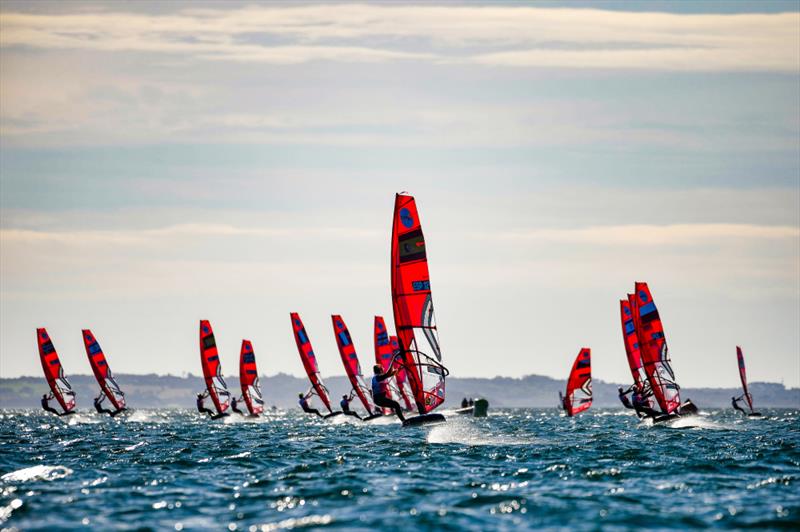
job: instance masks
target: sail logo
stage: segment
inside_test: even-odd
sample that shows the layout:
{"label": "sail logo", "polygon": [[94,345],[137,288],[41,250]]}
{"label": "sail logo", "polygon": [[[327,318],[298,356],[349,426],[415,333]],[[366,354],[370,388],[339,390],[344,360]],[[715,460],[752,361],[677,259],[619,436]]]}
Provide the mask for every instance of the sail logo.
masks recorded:
{"label": "sail logo", "polygon": [[410,228],[414,225],[414,221],[408,208],[402,208],[399,212],[401,222],[406,228]]}
{"label": "sail logo", "polygon": [[415,291],[429,291],[430,289],[430,284],[429,280],[424,280],[422,281],[413,281],[412,284],[412,289]]}

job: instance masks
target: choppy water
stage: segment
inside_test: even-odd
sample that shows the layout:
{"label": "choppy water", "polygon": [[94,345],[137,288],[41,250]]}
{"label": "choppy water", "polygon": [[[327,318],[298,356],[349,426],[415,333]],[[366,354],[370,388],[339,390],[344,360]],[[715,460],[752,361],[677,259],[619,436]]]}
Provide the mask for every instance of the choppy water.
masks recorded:
{"label": "choppy water", "polygon": [[297,413],[279,414],[257,421],[233,420],[212,422],[193,413],[174,411],[140,411],[116,420],[87,413],[61,420],[38,412],[6,411],[0,415],[0,520],[2,526],[30,530],[91,528],[272,530],[291,527],[460,529],[591,528],[673,528],[720,527],[797,528],[800,524],[800,411],[768,410],[766,419],[743,419],[721,410],[672,427],[643,425],[620,411],[591,411],[574,419],[562,418],[552,410],[497,410],[487,419],[450,417],[446,425],[406,430],[395,423],[359,424],[347,420],[321,421]]}

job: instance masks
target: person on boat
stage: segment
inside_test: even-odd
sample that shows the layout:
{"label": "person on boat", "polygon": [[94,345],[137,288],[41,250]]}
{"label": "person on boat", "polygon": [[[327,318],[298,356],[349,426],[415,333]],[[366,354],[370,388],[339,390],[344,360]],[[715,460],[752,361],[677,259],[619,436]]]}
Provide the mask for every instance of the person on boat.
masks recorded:
{"label": "person on boat", "polygon": [[748,413],[742,408],[738,405],[738,402],[742,400],[744,396],[739,396],[741,397],[732,397],[732,407],[736,410],[744,414]]}
{"label": "person on boat", "polygon": [[318,410],[310,407],[308,403],[308,399],[313,395],[313,391],[309,391],[305,396],[303,393],[298,394],[299,399],[298,403],[304,412],[308,413],[315,414],[320,417],[324,417]]}
{"label": "person on boat", "polygon": [[56,414],[58,417],[75,413],[71,411],[60,412],[55,409],[48,404],[50,400],[54,399],[53,393],[48,394],[43,394],[41,401],[41,405],[44,410],[51,413]]}
{"label": "person on boat", "polygon": [[354,391],[349,396],[346,394],[342,396],[342,400],[340,402],[340,406],[344,414],[355,417],[359,419],[362,419],[360,415],[356,412],[351,410],[349,406],[350,402],[354,396]]}
{"label": "person on boat", "polygon": [[230,403],[232,411],[237,413],[241,415],[246,415],[238,408],[238,404],[239,400],[236,399],[238,398],[232,397],[231,399],[231,403]]}
{"label": "person on boat", "polygon": [[474,406],[474,401],[471,397],[468,401],[468,406],[470,407]]}
{"label": "person on boat", "polygon": [[403,415],[402,408],[396,401],[392,400],[388,393],[387,380],[396,374],[397,369],[393,366],[383,374],[381,365],[377,364],[373,368],[374,374],[372,378],[371,386],[373,398],[376,406],[384,407],[393,410],[395,414],[401,421],[406,421]]}
{"label": "person on boat", "polygon": [[461,408],[466,408],[468,405],[468,401],[466,397],[464,397],[461,402]]}
{"label": "person on boat", "polygon": [[634,409],[633,405],[627,396],[628,394],[633,392],[633,385],[624,391],[622,387],[618,387],[618,395],[620,400],[625,408],[630,409]]}

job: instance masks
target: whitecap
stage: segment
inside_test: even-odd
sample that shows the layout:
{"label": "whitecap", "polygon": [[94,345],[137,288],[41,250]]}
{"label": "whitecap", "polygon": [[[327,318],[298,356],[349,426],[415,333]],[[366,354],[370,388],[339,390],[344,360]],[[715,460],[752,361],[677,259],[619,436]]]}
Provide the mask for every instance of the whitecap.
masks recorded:
{"label": "whitecap", "polygon": [[63,478],[73,473],[73,470],[66,467],[58,465],[54,466],[44,465],[35,466],[14,471],[3,475],[0,479],[7,482],[23,482],[37,480],[45,480],[49,481]]}

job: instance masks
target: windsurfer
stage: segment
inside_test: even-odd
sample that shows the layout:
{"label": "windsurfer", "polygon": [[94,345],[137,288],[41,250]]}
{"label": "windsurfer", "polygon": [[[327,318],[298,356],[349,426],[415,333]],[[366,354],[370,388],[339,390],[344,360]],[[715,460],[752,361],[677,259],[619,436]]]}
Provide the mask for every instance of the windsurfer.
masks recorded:
{"label": "windsurfer", "polygon": [[389,397],[387,391],[386,381],[397,373],[397,369],[393,366],[383,374],[381,365],[376,364],[373,368],[374,376],[373,374],[371,385],[373,399],[376,405],[379,406],[392,409],[397,417],[402,421],[406,421],[403,415],[401,406]]}
{"label": "windsurfer", "polygon": [[230,405],[233,412],[235,412],[241,415],[245,415],[238,407],[238,402],[237,398],[233,397],[232,396]]}
{"label": "windsurfer", "polygon": [[354,397],[354,391],[349,396],[345,394],[340,402],[340,406],[344,414],[355,417],[359,419],[362,419],[360,415],[356,412],[352,411],[349,406],[350,402]]}
{"label": "windsurfer", "polygon": [[52,394],[43,394],[41,401],[41,405],[44,410],[51,413],[55,414],[58,416],[62,416],[75,413],[71,411],[60,412],[55,409],[49,405],[49,400],[54,399],[54,395]]}
{"label": "windsurfer", "polygon": [[298,404],[300,405],[304,412],[308,413],[315,414],[320,417],[324,417],[318,410],[310,407],[308,403],[308,399],[313,395],[313,391],[309,391],[305,396],[303,393],[298,394],[299,399]]}
{"label": "windsurfer", "polygon": [[626,390],[621,387],[618,388],[618,395],[620,400],[625,408],[630,409],[634,409],[633,405],[627,396],[629,394],[633,392],[633,385]]}
{"label": "windsurfer", "polygon": [[103,414],[107,414],[113,417],[120,411],[113,411],[109,409],[103,408],[102,404],[106,397],[104,392],[101,390],[100,394],[94,398],[93,403],[95,408],[98,413]]}
{"label": "windsurfer", "polygon": [[198,412],[202,413],[207,414],[213,417],[215,412],[205,407],[204,403],[204,399],[208,396],[208,392],[206,391],[197,395],[196,405]]}
{"label": "windsurfer", "polygon": [[744,414],[748,413],[742,408],[738,405],[738,402],[742,400],[745,396],[743,396],[737,397],[732,397],[732,407],[736,410]]}
{"label": "windsurfer", "polygon": [[660,413],[649,406],[646,395],[639,389],[635,389],[633,395],[633,406],[636,412],[639,417],[648,417],[655,418],[661,415]]}
{"label": "windsurfer", "polygon": [[559,391],[559,401],[560,407],[566,412],[570,411],[569,410],[567,404],[567,398],[564,397],[561,391]]}

